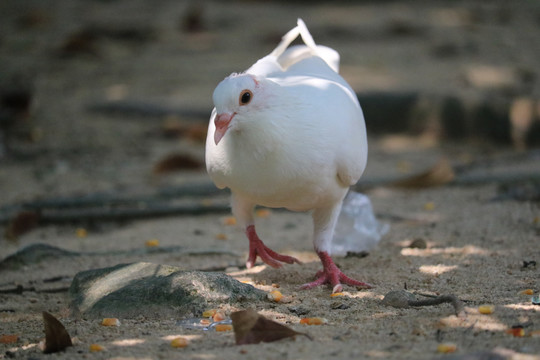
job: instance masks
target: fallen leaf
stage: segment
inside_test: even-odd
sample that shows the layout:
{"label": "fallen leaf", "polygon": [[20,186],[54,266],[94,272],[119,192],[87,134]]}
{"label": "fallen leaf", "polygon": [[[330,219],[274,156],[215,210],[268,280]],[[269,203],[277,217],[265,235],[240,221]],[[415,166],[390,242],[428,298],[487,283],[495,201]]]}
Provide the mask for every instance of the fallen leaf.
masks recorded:
{"label": "fallen leaf", "polygon": [[64,326],[54,316],[49,313],[44,311],[42,314],[43,316],[45,331],[45,345],[43,351],[45,354],[59,352],[72,345],[71,338]]}
{"label": "fallen leaf", "polygon": [[18,335],[4,335],[0,336],[0,343],[3,344],[12,344],[17,342],[18,340]]}
{"label": "fallen leaf", "polygon": [[390,186],[402,188],[406,188],[417,189],[438,186],[444,185],[453,181],[455,177],[455,173],[450,163],[446,158],[443,158],[431,168],[426,171],[404,179],[393,182]]}
{"label": "fallen leaf", "polygon": [[161,130],[162,134],[165,138],[172,139],[185,138],[200,143],[204,143],[206,139],[208,127],[206,123],[190,122],[183,121],[177,117],[171,116],[164,120],[163,124],[161,126]]}
{"label": "fallen leaf", "polygon": [[187,9],[185,13],[181,19],[181,28],[184,32],[189,33],[197,33],[205,30],[204,19],[204,10],[203,6],[199,3],[191,2]]}
{"label": "fallen leaf", "polygon": [[95,57],[99,57],[99,53],[97,45],[97,39],[96,35],[92,33],[85,30],[81,30],[71,34],[66,38],[62,44],[59,49],[59,56],[66,58],[70,58],[79,55],[83,55]]}
{"label": "fallen leaf", "polygon": [[191,170],[198,169],[202,167],[202,162],[191,157],[191,156],[183,154],[172,154],[167,156],[156,164],[154,168],[153,172],[158,175],[186,169]]}
{"label": "fallen leaf", "polygon": [[309,334],[298,332],[286,326],[265,318],[264,316],[260,315],[253,309],[249,309],[232,313],[230,316],[232,320],[237,345],[248,344],[256,344],[262,342],[273,342],[288,337],[293,337],[297,335],[303,335],[312,340]]}
{"label": "fallen leaf", "polygon": [[12,219],[10,221],[5,230],[5,235],[7,239],[11,240],[15,240],[24,234],[32,230],[38,226],[40,218],[40,214],[35,211],[21,211]]}

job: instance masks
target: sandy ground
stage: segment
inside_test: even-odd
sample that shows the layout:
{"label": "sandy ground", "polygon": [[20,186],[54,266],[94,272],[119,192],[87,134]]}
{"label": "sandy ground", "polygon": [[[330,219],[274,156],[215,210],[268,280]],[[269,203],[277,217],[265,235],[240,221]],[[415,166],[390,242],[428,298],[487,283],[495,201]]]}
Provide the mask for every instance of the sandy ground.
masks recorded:
{"label": "sandy ground", "polygon": [[[299,257],[305,264],[273,269],[262,265],[248,271],[243,268],[248,244],[240,228],[224,224],[226,213],[113,222],[55,224],[41,226],[12,241],[0,240],[0,259],[27,245],[40,242],[80,252],[102,251],[104,255],[50,261],[0,273],[0,335],[18,335],[18,342],[0,345],[0,358],[44,358],[37,345],[43,337],[42,310],[57,316],[76,340],[75,346],[53,356],[60,358],[147,359],[165,358],[214,359],[298,359],[331,358],[426,359],[447,357],[436,352],[440,343],[456,343],[458,355],[494,349],[514,359],[533,359],[540,351],[540,307],[532,304],[530,295],[521,295],[522,290],[540,291],[540,265],[523,267],[524,262],[540,261],[539,202],[495,199],[500,191],[495,181],[472,186],[447,186],[417,190],[401,190],[378,186],[367,191],[380,220],[389,224],[391,229],[367,258],[336,258],[336,262],[349,275],[376,285],[367,291],[346,287],[341,297],[330,297],[331,290],[325,287],[300,292],[297,286],[310,280],[320,266],[311,246],[311,216],[277,211],[256,220],[260,235],[272,249]],[[166,137],[163,128],[188,126],[198,119],[89,112],[88,105],[126,99],[210,113],[213,86],[232,71],[242,70],[270,51],[300,15],[311,29],[317,42],[335,47],[342,54],[342,73],[357,91],[411,91],[472,96],[538,96],[537,65],[540,8],[529,2],[516,9],[502,4],[440,2],[370,3],[304,6],[252,1],[202,4],[201,25],[190,25],[195,31],[184,31],[188,2],[104,1],[74,2],[57,0],[44,7],[40,2],[3,1],[0,5],[0,57],[2,84],[29,83],[33,98],[31,117],[17,125],[10,140],[14,151],[0,162],[1,205],[52,197],[108,191],[142,192],[207,179],[203,170],[155,175],[152,167],[167,154],[183,152],[202,162],[205,144],[194,136]],[[190,330],[176,326],[177,320],[122,319],[120,328],[101,327],[98,321],[71,318],[66,288],[77,271],[136,261],[170,264],[188,269],[224,268],[232,275],[268,292],[276,284],[289,301],[221,307],[227,313],[249,305],[270,318],[312,335],[313,341],[303,337],[260,345],[235,346],[233,334]],[[509,146],[484,142],[447,142],[393,134],[370,139],[370,160],[365,176],[371,179],[410,175],[429,167],[445,156],[455,164],[472,164],[470,172],[493,176],[524,171],[540,173],[540,161],[536,152],[515,153]],[[426,294],[454,294],[465,302],[466,317],[456,318],[450,305],[396,310],[379,303],[387,291],[404,288]],[[193,251],[223,250],[233,254],[185,255],[177,253],[114,255],[107,251],[143,249],[149,239],[158,239],[162,247],[179,245]],[[308,327],[298,323],[302,316],[327,318],[326,325]],[[192,340],[186,349],[173,349],[168,343],[178,335]],[[93,25],[94,38],[74,41],[68,37]],[[518,324],[524,327],[525,337],[514,337],[505,331]],[[478,314],[478,305],[494,304],[493,315]],[[427,249],[408,248],[413,239],[425,239]],[[101,344],[107,351],[90,354],[89,344]],[[117,29],[144,29],[122,38]],[[8,292],[18,285],[33,289],[19,294]],[[308,314],[304,316],[290,311],[301,306]],[[483,77],[483,69],[496,75]],[[227,201],[221,196],[210,201]]]}

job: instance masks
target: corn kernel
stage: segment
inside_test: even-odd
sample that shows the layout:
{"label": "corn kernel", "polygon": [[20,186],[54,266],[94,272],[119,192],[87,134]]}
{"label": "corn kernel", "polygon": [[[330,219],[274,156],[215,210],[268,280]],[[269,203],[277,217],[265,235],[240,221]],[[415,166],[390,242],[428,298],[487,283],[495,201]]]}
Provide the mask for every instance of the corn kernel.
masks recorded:
{"label": "corn kernel", "polygon": [[341,292],[336,292],[338,293],[332,293],[330,296],[332,297],[341,296],[345,295]]}
{"label": "corn kernel", "polygon": [[424,209],[428,211],[431,211],[435,209],[435,203],[433,202],[428,202],[424,204]]}
{"label": "corn kernel", "polygon": [[312,318],[302,318],[300,321],[301,324],[310,325],[319,325],[326,324],[327,322],[327,320],[323,318],[314,317]]}
{"label": "corn kernel", "polygon": [[227,235],[223,233],[219,233],[217,234],[216,234],[215,238],[218,240],[227,240]]}
{"label": "corn kernel", "polygon": [[526,289],[521,291],[520,290],[519,295],[533,295],[534,293],[535,292],[531,289]]}
{"label": "corn kernel", "polygon": [[226,319],[226,317],[224,313],[220,311],[217,311],[212,317],[213,321],[216,322],[222,321]]}
{"label": "corn kernel", "polygon": [[267,294],[267,297],[270,301],[279,302],[282,298],[283,297],[281,292],[277,290],[274,290]]}
{"label": "corn kernel", "polygon": [[104,318],[102,321],[101,325],[106,326],[120,326],[120,322],[119,319],[115,318]]}
{"label": "corn kernel", "polygon": [[478,307],[478,310],[480,314],[492,314],[494,311],[494,306],[492,305],[482,305]]}
{"label": "corn kernel", "polygon": [[228,216],[223,219],[223,224],[227,226],[233,226],[237,224],[236,218],[232,216]]}
{"label": "corn kernel", "polygon": [[268,209],[260,208],[262,209],[257,209],[255,212],[255,216],[261,218],[266,218],[270,216],[271,215],[271,211]]}
{"label": "corn kernel", "polygon": [[217,312],[217,310],[215,309],[209,309],[211,310],[207,310],[203,312],[202,316],[206,318],[211,317],[213,317]]}
{"label": "corn kernel", "polygon": [[216,325],[215,326],[215,331],[223,332],[226,331],[231,331],[233,328],[234,327],[230,324],[218,324]]}
{"label": "corn kernel", "polygon": [[437,346],[437,352],[442,353],[452,353],[456,351],[457,350],[457,346],[455,344],[451,343],[442,343]]}
{"label": "corn kernel", "polygon": [[77,228],[76,231],[76,236],[79,238],[83,238],[87,237],[88,233],[86,229],[82,228]]}
{"label": "corn kernel", "polygon": [[153,239],[146,241],[145,244],[146,247],[158,247],[159,245],[160,244],[158,239]]}
{"label": "corn kernel", "polygon": [[89,346],[89,350],[92,352],[97,352],[104,351],[105,349],[104,347],[98,344],[92,344]]}
{"label": "corn kernel", "polygon": [[511,328],[506,330],[505,332],[508,334],[512,335],[515,337],[523,337],[525,334],[525,332],[523,328],[521,327],[514,327],[516,328]]}
{"label": "corn kernel", "polygon": [[182,337],[176,337],[178,338],[174,338],[171,342],[170,345],[175,348],[183,348],[187,346],[189,342],[186,338]]}
{"label": "corn kernel", "polygon": [[199,323],[204,326],[207,326],[211,324],[213,320],[209,319],[200,319],[200,322]]}

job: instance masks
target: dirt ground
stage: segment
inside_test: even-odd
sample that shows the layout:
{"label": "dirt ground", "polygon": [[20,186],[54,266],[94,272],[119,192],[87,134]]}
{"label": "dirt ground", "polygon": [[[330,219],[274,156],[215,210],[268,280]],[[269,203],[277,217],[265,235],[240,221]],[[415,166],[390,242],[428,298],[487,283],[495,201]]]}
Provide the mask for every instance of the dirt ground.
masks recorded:
{"label": "dirt ground", "polygon": [[[226,224],[227,212],[130,220],[53,223],[39,226],[13,240],[0,239],[0,260],[29,244],[44,243],[79,252],[101,252],[96,255],[46,261],[16,270],[0,270],[0,335],[19,335],[15,343],[0,343],[0,358],[46,358],[37,345],[44,337],[41,311],[48,311],[60,319],[76,343],[54,358],[139,359],[187,358],[192,359],[293,359],[334,358],[419,359],[450,358],[436,351],[440,343],[456,344],[456,356],[492,350],[511,359],[540,359],[540,309],[523,290],[540,291],[540,253],[540,211],[537,195],[501,192],[500,181],[510,175],[540,174],[540,155],[534,150],[516,152],[511,145],[477,140],[447,141],[440,138],[402,134],[382,134],[370,137],[370,156],[365,178],[373,184],[423,171],[446,157],[455,168],[467,169],[457,174],[459,180],[470,174],[485,179],[472,185],[457,181],[439,187],[410,190],[376,186],[365,189],[380,220],[391,228],[369,256],[335,258],[338,265],[351,276],[376,285],[367,291],[345,286],[343,296],[331,297],[329,287],[300,292],[297,286],[311,280],[320,265],[312,248],[310,215],[274,210],[256,219],[259,233],[271,248],[297,257],[305,263],[276,269],[261,265],[247,271],[244,266],[248,244],[241,229]],[[0,3],[0,86],[3,92],[21,88],[32,96],[30,115],[19,119],[7,131],[8,150],[0,161],[0,207],[27,201],[99,193],[143,194],[184,184],[208,182],[203,168],[163,173],[154,170],[156,164],[170,154],[184,154],[201,166],[204,156],[204,113],[211,114],[211,93],[218,82],[233,71],[241,71],[272,50],[279,39],[302,16],[317,42],[336,48],[342,56],[342,74],[358,92],[414,92],[472,97],[540,98],[538,74],[540,7],[536,2],[520,2],[518,8],[507,2],[353,2],[323,3],[243,1],[224,2],[56,0],[47,2],[6,0]],[[97,321],[70,317],[67,288],[77,271],[137,261],[146,261],[204,270],[219,269],[268,292],[277,284],[288,301],[221,306],[226,314],[250,305],[266,316],[312,336],[314,341],[301,337],[266,344],[235,346],[232,332],[189,330],[176,325],[179,318],[161,320],[121,319],[120,327],[104,327]],[[380,302],[386,292],[405,287],[410,291],[427,294],[454,294],[465,302],[466,316],[456,317],[450,305],[403,309],[383,306]],[[152,106],[95,112],[96,105],[117,101],[186,110],[167,115],[152,112]],[[145,253],[145,241],[158,238],[160,248],[181,246],[184,252]],[[327,318],[327,323],[319,327],[298,324],[303,316]],[[190,344],[184,349],[171,348],[170,341],[178,336],[190,338]],[[226,195],[196,199],[202,203],[226,203]],[[485,303],[495,306],[492,315],[480,314],[477,308]],[[525,336],[516,338],[506,331],[522,325]],[[409,248],[414,239],[424,239],[427,249]],[[107,350],[92,354],[88,346],[97,343]],[[20,284],[26,290],[19,294],[12,290]]]}

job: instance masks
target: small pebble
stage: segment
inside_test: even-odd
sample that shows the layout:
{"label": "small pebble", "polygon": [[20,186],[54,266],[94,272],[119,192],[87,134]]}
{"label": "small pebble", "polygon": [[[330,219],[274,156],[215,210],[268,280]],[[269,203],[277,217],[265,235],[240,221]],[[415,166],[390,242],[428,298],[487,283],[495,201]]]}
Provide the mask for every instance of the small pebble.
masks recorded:
{"label": "small pebble", "polygon": [[301,306],[291,306],[287,309],[292,313],[300,316],[303,315],[307,315],[311,310],[308,308]]}

